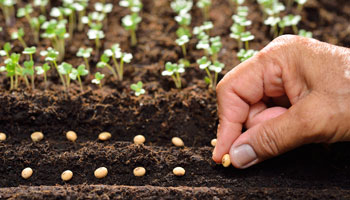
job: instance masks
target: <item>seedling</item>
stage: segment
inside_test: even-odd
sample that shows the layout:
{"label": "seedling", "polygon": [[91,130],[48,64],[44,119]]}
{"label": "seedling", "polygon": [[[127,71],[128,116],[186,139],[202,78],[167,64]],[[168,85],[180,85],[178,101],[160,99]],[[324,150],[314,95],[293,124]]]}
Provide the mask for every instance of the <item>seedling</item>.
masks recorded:
{"label": "seedling", "polygon": [[248,10],[244,7],[239,7],[239,12],[237,15],[233,15],[232,18],[234,20],[234,24],[231,27],[231,32],[230,37],[236,39],[238,43],[238,47],[239,49],[242,48],[244,41],[246,49],[250,48],[249,47],[249,41],[253,40],[254,38],[254,36],[248,31],[246,31],[246,27],[251,25],[252,23],[250,20],[246,19],[247,14]]}
{"label": "seedling", "polygon": [[112,133],[107,132],[103,132],[99,134],[98,139],[102,141],[105,141],[110,139],[112,135],[110,134]]}
{"label": "seedling", "polygon": [[45,15],[46,13],[46,7],[49,5],[50,1],[48,0],[34,0],[34,6],[39,7],[40,7],[41,13]]}
{"label": "seedling", "polygon": [[146,171],[147,170],[143,167],[138,167],[134,169],[133,172],[134,176],[138,177],[143,176],[145,175]]}
{"label": "seedling", "polygon": [[140,12],[141,8],[142,10],[143,5],[141,1],[139,0],[121,0],[119,3],[120,6],[124,7],[128,7],[130,10],[130,11],[134,13],[135,12]]}
{"label": "seedling", "polygon": [[298,5],[297,9],[300,14],[302,10],[304,5],[307,1],[308,0],[295,0],[295,3],[296,1]]}
{"label": "seedling", "polygon": [[0,8],[1,8],[4,15],[5,16],[5,20],[7,25],[10,26],[14,23],[15,15],[15,10],[14,5],[16,4],[16,0],[0,0]]}
{"label": "seedling", "polygon": [[181,78],[180,74],[185,72],[185,68],[184,64],[179,64],[175,63],[167,62],[165,66],[165,70],[162,72],[162,76],[171,76],[176,86],[176,88],[180,89],[181,87]]}
{"label": "seedling", "polygon": [[92,24],[87,34],[89,39],[91,40],[95,40],[96,52],[97,52],[96,55],[100,54],[99,53],[99,50],[101,46],[101,44],[100,40],[104,38],[105,36],[105,35],[102,29],[102,24]]}
{"label": "seedling", "polygon": [[[111,57],[115,66],[119,80],[123,80],[124,67],[124,63],[130,63],[133,57],[131,53],[122,53],[118,43],[117,43],[113,45],[112,45],[111,49],[107,49],[104,51],[104,55],[106,56],[101,57],[101,66],[98,65],[98,67],[103,67],[106,66],[111,70],[114,75],[115,73],[116,72],[113,73],[114,69],[113,72],[110,68],[110,66],[105,64],[106,63],[108,64],[109,59],[107,59],[107,58]],[[119,64],[117,60],[118,59],[120,60]]]}
{"label": "seedling", "polygon": [[196,5],[197,5],[197,7],[201,8],[203,13],[204,18],[206,21],[209,17],[209,11],[211,4],[211,0],[199,0]]}
{"label": "seedling", "polygon": [[312,38],[313,34],[312,36],[312,32],[307,31],[303,29],[300,29],[298,35],[301,36],[309,38]]}
{"label": "seedling", "polygon": [[81,79],[82,76],[84,76],[88,75],[89,72],[86,68],[85,70],[85,65],[79,65],[77,69],[73,68],[71,73],[69,75],[70,78],[74,80],[78,80],[78,82],[80,86],[81,91],[83,91],[83,87]]}
{"label": "seedling", "polygon": [[141,21],[141,17],[137,14],[139,13],[133,13],[130,15],[126,15],[126,16],[122,18],[122,25],[123,25],[125,29],[129,31],[131,35],[131,45],[134,46],[137,44],[136,32],[138,25]]}
{"label": "seedling", "polygon": [[71,180],[73,176],[73,172],[71,170],[67,170],[65,171],[61,174],[61,178],[63,181],[67,181]]}
{"label": "seedling", "polygon": [[57,59],[59,55],[59,52],[52,48],[53,47],[48,47],[47,50],[44,50],[40,52],[40,55],[45,57],[45,61],[48,62],[50,62],[55,68],[58,73],[62,83],[66,91],[67,91],[67,87],[64,79],[62,75],[59,70],[57,63]]}
{"label": "seedling", "polygon": [[177,147],[183,147],[184,145],[184,143],[182,139],[178,137],[173,137],[171,141],[172,141],[173,144]]}
{"label": "seedling", "polygon": [[237,8],[245,2],[245,0],[232,0],[229,2],[232,2],[234,7],[237,7],[235,8],[239,9]]}
{"label": "seedling", "polygon": [[8,59],[10,56],[10,52],[12,48],[10,43],[8,42],[4,44],[3,49],[4,50],[0,50],[0,56],[7,56]]}
{"label": "seedling", "polygon": [[[217,83],[218,75],[222,70],[224,68],[224,64],[219,62],[217,60],[212,63],[206,56],[204,56],[196,61],[199,65],[199,68],[206,71],[207,75],[204,80],[209,86],[209,88],[215,89]],[[213,72],[214,74],[210,73]]]}
{"label": "seedling", "polygon": [[193,5],[193,1],[191,0],[174,0],[176,1],[172,1],[171,4],[170,3],[172,9],[178,14],[182,14],[187,13],[191,10]]}
{"label": "seedling", "polygon": [[39,42],[40,28],[42,24],[46,21],[46,17],[43,15],[38,16],[40,17],[33,17],[30,22],[30,25],[32,28],[35,42],[37,43]]}
{"label": "seedling", "polygon": [[139,135],[135,136],[133,140],[134,142],[134,144],[144,144],[144,143],[146,140],[144,136],[142,135]]}
{"label": "seedling", "polygon": [[44,64],[42,65],[44,66],[36,66],[35,68],[37,75],[43,75],[44,77],[44,81],[45,87],[46,89],[47,83],[47,71],[51,70],[50,69],[50,65],[46,63]]}
{"label": "seedling", "polygon": [[264,22],[265,25],[267,25],[271,26],[271,30],[270,32],[274,34],[274,37],[277,37],[278,35],[278,31],[277,26],[281,20],[281,18],[279,17],[275,17],[271,16],[267,18]]}
{"label": "seedling", "polygon": [[35,132],[31,134],[31,138],[33,142],[39,142],[40,141],[44,138],[44,134],[41,132]]}
{"label": "seedling", "polygon": [[196,35],[198,35],[199,39],[204,39],[199,36],[201,35],[205,37],[209,37],[208,34],[209,36],[209,31],[214,27],[212,22],[210,21],[206,21],[202,24],[204,25],[194,27],[193,32]]}
{"label": "seedling", "polygon": [[34,67],[33,54],[37,53],[36,52],[36,47],[32,47],[28,48],[25,48],[23,52],[23,54],[29,55],[30,57],[30,61],[25,61],[24,64],[25,70],[25,74],[27,74],[31,76],[31,81],[32,89],[35,89],[34,79],[35,75],[34,71]]}
{"label": "seedling", "polygon": [[84,27],[83,20],[81,19],[85,16],[86,12],[86,9],[88,5],[89,0],[80,0],[77,2],[73,3],[74,10],[75,9],[78,13],[78,25],[77,27],[79,31],[82,31]]}
{"label": "seedling", "polygon": [[225,154],[222,159],[222,165],[225,167],[229,167],[231,164],[230,155],[229,154]]}
{"label": "seedling", "polygon": [[32,176],[33,172],[33,171],[30,167],[26,167],[28,168],[23,169],[21,173],[22,178],[27,179],[28,179]]}
{"label": "seedling", "polygon": [[145,90],[141,87],[143,87],[143,83],[140,81],[139,80],[136,84],[132,84],[131,87],[131,88],[134,92],[135,96],[140,96],[140,95],[145,93]]}
{"label": "seedling", "polygon": [[186,43],[190,42],[189,41],[189,37],[186,35],[181,36],[180,38],[176,39],[176,40],[175,42],[181,47],[183,55],[186,56],[187,53],[186,48]]}
{"label": "seedling", "polygon": [[184,176],[185,174],[185,169],[181,167],[175,167],[173,170],[173,174],[177,176]]}
{"label": "seedling", "polygon": [[0,133],[0,141],[5,141],[7,137],[5,133]]}
{"label": "seedling", "polygon": [[97,169],[96,169],[94,173],[95,177],[99,179],[101,179],[107,176],[108,172],[107,168],[105,167],[101,167]]}
{"label": "seedling", "polygon": [[66,138],[70,141],[75,142],[77,138],[77,134],[73,131],[68,131],[66,134]]}
{"label": "seedling", "polygon": [[102,84],[101,81],[105,76],[106,75],[99,73],[101,72],[96,72],[95,75],[95,79],[92,80],[92,83],[99,85],[100,88],[102,88]]}
{"label": "seedling", "polygon": [[279,23],[280,30],[280,34],[278,35],[282,35],[284,31],[284,28],[290,26],[293,28],[294,34],[298,34],[298,30],[297,25],[300,21],[301,20],[301,16],[299,15],[287,15],[286,17],[285,15]]}
{"label": "seedling", "polygon": [[87,70],[90,71],[90,69],[89,60],[88,60],[91,56],[91,54],[93,50],[92,48],[86,48],[86,49],[81,47],[81,49],[80,47],[76,55],[79,57],[83,57],[85,63],[87,67]]}
{"label": "seedling", "polygon": [[70,74],[72,73],[73,67],[71,64],[64,62],[62,62],[58,67],[58,69],[59,73],[65,76],[66,90],[67,91],[70,87],[71,76]]}
{"label": "seedling", "polygon": [[[103,13],[106,17],[108,13],[112,12],[113,6],[114,5],[110,3],[106,3],[106,4],[100,2],[96,2],[94,6],[96,11]],[[109,18],[105,17],[104,20],[105,18],[105,23],[107,26],[107,19]]]}
{"label": "seedling", "polygon": [[7,59],[4,62],[6,66],[0,68],[0,71],[5,71],[7,72],[7,76],[10,77],[11,84],[10,89],[10,90],[19,88],[18,87],[18,82],[19,78],[17,77],[23,78],[28,89],[30,86],[27,77],[23,68],[19,63],[20,58],[20,54],[12,53],[10,57]]}
{"label": "seedling", "polygon": [[237,56],[241,62],[243,62],[248,59],[252,57],[259,52],[251,49],[247,50],[245,49],[241,49],[237,54]]}
{"label": "seedling", "polygon": [[17,29],[19,30],[14,32],[11,34],[11,39],[14,40],[18,40],[21,44],[24,47],[22,48],[27,48],[27,45],[23,38],[24,36],[24,32],[23,28],[19,28],[21,29]]}
{"label": "seedling", "polygon": [[110,66],[108,62],[110,61],[109,57],[105,54],[104,53],[101,57],[100,62],[98,62],[97,66],[98,68],[102,68],[107,67],[112,73],[115,78],[118,79],[118,75],[117,74],[112,66]]}

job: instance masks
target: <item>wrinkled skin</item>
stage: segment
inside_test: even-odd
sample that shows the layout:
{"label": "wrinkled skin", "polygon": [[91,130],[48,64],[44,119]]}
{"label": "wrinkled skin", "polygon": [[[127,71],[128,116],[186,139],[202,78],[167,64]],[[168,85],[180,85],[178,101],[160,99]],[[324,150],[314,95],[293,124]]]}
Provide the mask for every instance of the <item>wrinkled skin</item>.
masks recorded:
{"label": "wrinkled skin", "polygon": [[[312,39],[289,35],[279,37],[274,40],[255,56],[242,63],[227,73],[217,86],[217,92],[219,120],[217,145],[213,153],[213,161],[220,163],[223,155],[229,153],[233,165],[237,168],[246,168],[272,157],[276,156],[307,143],[332,143],[340,141],[350,141],[350,50],[346,48],[335,46]],[[243,125],[248,129],[241,135]]]}

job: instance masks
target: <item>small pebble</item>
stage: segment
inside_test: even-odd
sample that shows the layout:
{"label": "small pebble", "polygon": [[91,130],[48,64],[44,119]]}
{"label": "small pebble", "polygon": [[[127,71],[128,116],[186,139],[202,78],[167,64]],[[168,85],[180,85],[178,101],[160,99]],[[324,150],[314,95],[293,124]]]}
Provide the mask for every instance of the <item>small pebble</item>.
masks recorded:
{"label": "small pebble", "polygon": [[184,143],[182,139],[178,137],[174,137],[172,138],[172,142],[175,146],[179,147],[183,147],[184,145]]}
{"label": "small pebble", "polygon": [[75,142],[77,138],[77,134],[73,131],[68,131],[66,134],[66,138],[71,141],[74,142]]}
{"label": "small pebble", "polygon": [[143,144],[145,141],[146,140],[144,136],[142,135],[138,135],[136,136],[135,136],[133,140],[135,144]]}
{"label": "small pebble", "polygon": [[27,179],[31,177],[33,173],[33,170],[31,168],[27,167],[28,168],[23,169],[21,175],[24,179]]}
{"label": "small pebble", "polygon": [[31,138],[33,142],[37,142],[41,141],[44,137],[43,133],[41,132],[35,132],[31,134]]}
{"label": "small pebble", "polygon": [[230,155],[229,154],[225,154],[222,159],[222,165],[225,167],[229,167],[231,163],[230,159]]}
{"label": "small pebble", "polygon": [[0,141],[5,141],[7,137],[5,133],[0,133]]}
{"label": "small pebble", "polygon": [[216,146],[217,140],[218,139],[213,139],[211,140],[211,144],[214,148]]}
{"label": "small pebble", "polygon": [[99,179],[106,177],[108,173],[108,171],[106,167],[101,167],[97,169],[96,169],[94,173],[95,177]]}
{"label": "small pebble", "polygon": [[179,176],[184,176],[185,174],[185,169],[181,167],[175,167],[173,170],[174,175]]}
{"label": "small pebble", "polygon": [[143,167],[136,167],[133,171],[134,175],[138,177],[143,176],[145,175],[146,171],[147,170]]}
{"label": "small pebble", "polygon": [[111,138],[112,134],[111,136],[111,133],[107,132],[104,132],[100,133],[98,137],[100,139],[98,140],[105,141]]}
{"label": "small pebble", "polygon": [[73,172],[69,170],[64,171],[61,175],[61,179],[64,181],[68,181],[71,180],[73,176]]}

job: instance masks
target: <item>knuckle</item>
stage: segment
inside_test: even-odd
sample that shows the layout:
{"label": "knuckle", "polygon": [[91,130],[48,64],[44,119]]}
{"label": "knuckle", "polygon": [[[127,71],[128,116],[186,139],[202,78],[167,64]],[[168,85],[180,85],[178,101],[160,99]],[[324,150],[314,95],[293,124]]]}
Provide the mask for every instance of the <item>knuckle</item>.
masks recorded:
{"label": "knuckle", "polygon": [[280,154],[280,149],[281,149],[278,142],[276,141],[279,141],[279,136],[277,132],[270,127],[268,126],[262,126],[261,129],[260,133],[258,135],[257,141],[260,145],[261,149],[260,150],[262,155],[266,157],[272,157]]}

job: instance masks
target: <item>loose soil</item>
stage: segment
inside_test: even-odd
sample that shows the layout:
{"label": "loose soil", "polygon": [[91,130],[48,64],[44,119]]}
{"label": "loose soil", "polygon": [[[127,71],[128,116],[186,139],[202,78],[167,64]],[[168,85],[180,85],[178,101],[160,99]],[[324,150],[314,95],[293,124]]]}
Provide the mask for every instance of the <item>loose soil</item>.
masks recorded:
{"label": "loose soil", "polygon": [[[120,25],[120,19],[129,12],[115,3],[113,11],[108,18],[108,24],[105,28],[106,37],[103,41],[103,47],[108,48],[114,43],[119,42],[123,51],[132,52],[134,57],[131,65],[127,65],[124,82],[116,81],[108,74],[102,90],[90,83],[92,77],[84,78],[85,91],[81,91],[74,84],[68,95],[64,92],[55,72],[49,73],[49,82],[46,87],[40,77],[37,81],[37,89],[33,91],[23,89],[8,92],[9,82],[5,76],[0,75],[0,131],[7,133],[8,139],[0,144],[0,198],[27,199],[63,199],[67,198],[134,199],[288,199],[350,199],[350,143],[340,143],[332,145],[308,145],[245,170],[239,170],[232,167],[224,168],[211,160],[212,148],[209,141],[216,136],[217,118],[215,93],[207,90],[203,78],[205,74],[193,64],[185,71],[183,84],[185,89],[176,90],[171,80],[160,75],[166,61],[176,61],[182,57],[181,50],[175,43],[177,23],[172,19],[175,15],[166,0],[143,0],[144,8],[141,14],[143,20],[138,31],[139,44],[134,48],[129,47],[128,34]],[[313,32],[315,38],[334,44],[350,47],[350,2],[346,0],[329,1],[325,0],[309,0],[301,14],[303,19],[299,27]],[[229,36],[233,12],[227,0],[214,0],[210,15],[215,27],[210,34],[214,36],[218,35],[222,36],[223,47],[218,59],[227,65],[223,74],[238,64],[236,56],[237,45]],[[267,27],[262,24],[261,14],[255,2],[247,1],[250,11],[249,18],[254,21],[250,29],[257,38],[249,45],[255,49],[262,49],[272,38]],[[87,40],[86,30],[74,34],[74,41],[68,43],[65,61],[77,66],[84,61],[74,56],[80,46],[93,46],[93,41]],[[147,93],[140,97],[133,97],[129,84],[142,80]],[[196,39],[191,39],[187,59],[193,63],[204,53],[195,49]],[[97,179],[92,175],[95,169],[103,166],[109,169],[108,176],[103,179]],[[29,46],[33,45],[28,25],[25,20],[17,20],[16,26],[25,28],[27,34],[25,38]],[[193,21],[192,27],[202,24],[202,13],[195,7],[191,12]],[[45,135],[44,141],[31,143],[30,134],[35,131],[42,131]],[[26,167],[31,167],[35,172],[29,180],[21,179],[21,170]],[[61,173],[68,169],[74,172],[73,179],[66,184],[60,178]],[[146,138],[146,145],[135,145],[131,143],[134,136],[142,133]],[[134,177],[132,171],[137,166],[144,166],[147,171],[145,177]],[[112,137],[109,141],[101,142],[97,140],[98,134],[103,131],[112,132]],[[74,144],[65,138],[65,131],[74,130],[79,136]],[[185,144],[184,148],[173,147],[170,139],[175,136],[181,137]],[[178,178],[172,174],[172,168],[180,166],[186,169],[186,175]],[[6,27],[4,32],[0,33],[0,47],[6,41],[10,41]],[[43,49],[50,45],[49,41],[42,40],[37,48]],[[95,73],[97,59],[92,59],[90,65]],[[14,50],[19,53],[22,49],[16,41]],[[1,14],[0,25],[4,27],[4,21]],[[42,58],[36,57],[38,63],[43,62]],[[27,2],[22,0],[21,7]]]}

